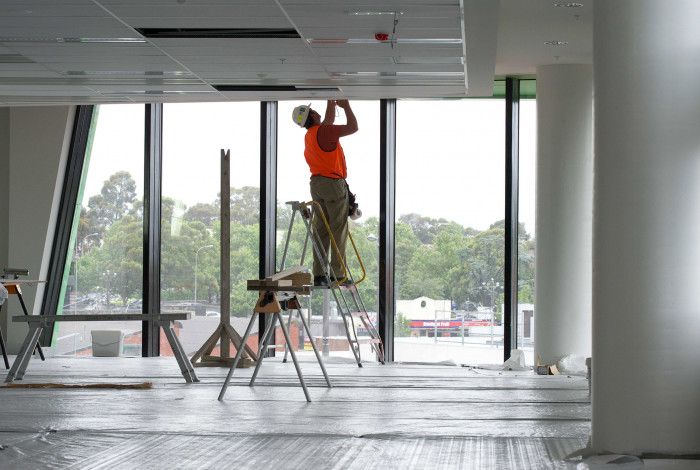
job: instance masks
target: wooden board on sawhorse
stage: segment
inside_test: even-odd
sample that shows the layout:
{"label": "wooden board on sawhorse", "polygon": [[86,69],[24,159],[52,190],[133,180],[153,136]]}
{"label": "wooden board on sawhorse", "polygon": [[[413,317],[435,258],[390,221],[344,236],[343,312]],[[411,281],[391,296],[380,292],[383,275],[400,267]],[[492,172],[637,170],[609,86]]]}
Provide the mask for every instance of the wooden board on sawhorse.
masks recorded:
{"label": "wooden board on sawhorse", "polygon": [[[233,361],[229,350],[232,343],[236,351],[244,351],[246,356],[240,363],[239,367],[250,367],[257,358],[254,350],[244,343],[248,338],[243,339],[235,330],[230,322],[230,203],[220,203],[220,214],[221,227],[220,232],[220,288],[221,308],[219,324],[213,333],[191,359],[192,364],[196,367],[211,366],[229,367]],[[220,201],[230,201],[230,150],[221,149],[221,174]],[[213,350],[220,341],[220,356],[212,355]]]}
{"label": "wooden board on sawhorse", "polygon": [[[271,280],[268,278],[260,280],[248,280],[248,290],[259,290],[259,297],[253,313],[242,340],[246,341],[259,314],[272,315],[271,321],[266,322],[267,326],[265,332],[260,338],[264,338],[259,345],[257,364],[250,381],[249,386],[253,386],[264,357],[263,352],[267,349],[275,334],[275,327],[278,322],[284,336],[287,348],[290,352],[301,385],[307,402],[312,402],[288,332],[281,317],[282,306],[278,298],[279,293],[293,296],[284,302],[288,303],[295,302],[295,308],[299,308],[298,300],[292,292],[309,286],[293,286],[291,280]],[[315,344],[309,327],[302,314],[301,318],[303,325],[310,340],[315,355],[322,371],[328,387],[332,386],[320,354]],[[218,399],[223,400],[233,373],[240,358],[242,351],[238,351],[220,392]]]}

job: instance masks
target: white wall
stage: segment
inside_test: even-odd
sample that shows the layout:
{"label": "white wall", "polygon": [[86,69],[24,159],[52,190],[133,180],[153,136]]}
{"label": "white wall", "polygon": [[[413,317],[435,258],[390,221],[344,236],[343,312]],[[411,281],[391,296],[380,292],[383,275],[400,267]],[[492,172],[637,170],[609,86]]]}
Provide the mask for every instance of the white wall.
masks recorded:
{"label": "white wall", "polygon": [[[397,314],[399,313],[409,320],[414,320],[451,319],[451,300],[435,300],[424,296],[411,300],[397,300],[396,305]],[[425,307],[420,306],[425,301]]]}
{"label": "white wall", "polygon": [[[49,251],[53,238],[52,213],[54,217],[57,207],[56,195],[60,190],[72,125],[74,108],[63,106],[47,107],[23,107],[11,108],[9,112],[9,177],[7,199],[9,205],[7,219],[7,244],[8,250],[7,265],[14,267],[27,267],[30,271],[30,278],[37,279],[42,275],[42,263],[45,271],[48,261]],[[26,325],[12,323],[5,317],[8,344],[10,352],[17,352],[26,332]],[[23,296],[30,312],[39,313],[41,299],[36,287],[24,287]],[[19,302],[11,298],[9,302],[9,316],[22,314]]]}

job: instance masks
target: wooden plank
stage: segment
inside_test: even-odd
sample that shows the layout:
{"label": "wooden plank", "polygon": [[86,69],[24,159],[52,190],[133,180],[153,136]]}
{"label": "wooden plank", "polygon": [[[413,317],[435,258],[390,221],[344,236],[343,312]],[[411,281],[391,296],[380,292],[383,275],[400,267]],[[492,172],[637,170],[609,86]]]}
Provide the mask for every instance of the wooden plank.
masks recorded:
{"label": "wooden plank", "polygon": [[175,312],[173,313],[147,314],[88,314],[66,315],[33,315],[27,316],[23,315],[17,316],[13,316],[12,322],[22,322],[35,323],[39,322],[48,323],[56,322],[107,321],[163,321],[186,320],[192,318],[192,313],[188,312]]}
{"label": "wooden plank", "polygon": [[[220,202],[220,300],[220,322],[225,325],[230,325],[230,285],[231,281],[230,272],[230,150],[221,149]],[[222,358],[231,357],[229,342],[225,340],[221,342],[220,350]]]}
{"label": "wooden plank", "polygon": [[263,290],[272,287],[287,287],[293,285],[291,280],[277,280],[273,281],[269,280],[259,280],[248,280],[247,283],[248,290]]}
{"label": "wooden plank", "polygon": [[266,278],[270,280],[280,280],[297,273],[306,273],[307,268],[303,266],[295,266],[290,268],[286,269]]}
{"label": "wooden plank", "polygon": [[289,286],[285,286],[283,287],[262,287],[258,288],[256,287],[252,287],[247,289],[248,291],[273,292],[281,292],[296,293],[300,293],[303,295],[310,295],[310,287],[308,286],[297,287]]}

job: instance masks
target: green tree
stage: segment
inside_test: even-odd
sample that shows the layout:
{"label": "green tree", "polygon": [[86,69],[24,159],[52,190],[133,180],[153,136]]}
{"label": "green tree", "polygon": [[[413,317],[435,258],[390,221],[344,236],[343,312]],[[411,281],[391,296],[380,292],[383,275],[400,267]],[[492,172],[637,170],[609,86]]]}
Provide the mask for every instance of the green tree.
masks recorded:
{"label": "green tree", "polygon": [[105,232],[111,225],[134,209],[134,204],[136,200],[136,184],[129,172],[121,171],[112,175],[103,184],[100,193],[91,197],[88,201],[87,210],[80,211],[85,218],[79,225],[78,239],[80,245],[86,235],[93,233],[99,234],[99,239],[103,238]]}
{"label": "green tree", "polygon": [[220,214],[219,206],[214,204],[202,203],[198,203],[188,208],[184,215],[184,220],[191,222],[197,221],[202,223],[207,227],[212,227],[215,221],[219,220]]}

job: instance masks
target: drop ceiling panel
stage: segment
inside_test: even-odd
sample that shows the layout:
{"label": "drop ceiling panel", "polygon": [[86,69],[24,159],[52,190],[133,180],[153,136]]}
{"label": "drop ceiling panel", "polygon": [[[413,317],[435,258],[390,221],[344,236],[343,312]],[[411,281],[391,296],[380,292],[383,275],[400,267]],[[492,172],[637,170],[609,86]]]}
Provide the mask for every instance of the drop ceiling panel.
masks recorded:
{"label": "drop ceiling panel", "polygon": [[45,85],[32,87],[30,88],[25,85],[12,85],[2,84],[0,87],[0,96],[93,96],[97,94],[95,91],[87,87],[70,85],[62,86],[53,85],[49,86]]}
{"label": "drop ceiling panel", "polygon": [[[60,102],[62,92],[67,103],[77,100],[115,102],[287,99],[347,96],[352,98],[465,96],[464,71],[476,66],[466,78],[481,77],[484,84],[492,80],[498,39],[498,73],[532,72],[537,64],[555,61],[555,51],[561,61],[590,61],[590,20],[592,0],[586,0],[577,20],[570,9],[553,7],[553,0],[344,0],[0,0],[0,37],[19,36],[36,42],[0,42],[0,103],[20,103],[22,86],[28,104],[43,98],[52,103]],[[146,27],[175,28],[295,28],[303,39],[144,39],[133,29]],[[210,89],[208,84],[275,84],[333,86],[342,88],[342,92],[310,91],[200,93]],[[462,21],[473,31],[486,23],[497,35],[467,36],[467,44],[407,44],[402,40],[449,39],[463,41]],[[133,44],[78,44],[57,42],[57,38],[137,38],[146,42]],[[395,16],[362,13],[398,12],[394,45],[372,41],[376,32],[393,33]],[[569,40],[569,48],[560,51],[544,48],[544,40]],[[359,39],[370,44],[321,44],[316,39]],[[476,5],[496,7],[496,18],[480,18],[484,10],[468,8]],[[471,18],[462,18],[462,8],[477,13]],[[486,51],[474,65],[475,51]],[[22,63],[23,57],[36,63]],[[493,56],[491,63],[482,57]],[[165,72],[158,78],[152,73]]]}
{"label": "drop ceiling panel", "polygon": [[125,95],[138,94],[146,92],[182,92],[205,93],[212,93],[216,92],[210,85],[192,84],[164,85],[149,85],[145,84],[137,85],[122,85],[108,84],[106,85],[91,85],[90,88],[99,93],[104,94],[123,94]]}
{"label": "drop ceiling panel", "polygon": [[184,39],[150,39],[152,43],[173,56],[190,55],[198,55],[208,52],[217,55],[247,55],[283,57],[287,55],[294,55],[301,56],[310,54],[303,40],[296,39]]}
{"label": "drop ceiling panel", "polygon": [[278,28],[289,28],[290,24],[277,5],[271,0],[243,1],[195,1],[191,0],[179,1],[175,0],[159,1],[148,0],[141,2],[135,2],[107,0],[99,0],[100,4],[127,23],[133,27],[186,28],[215,28],[219,27],[232,28],[251,28],[255,27]]}
{"label": "drop ceiling panel", "polygon": [[307,85],[313,83],[331,83],[327,72],[290,72],[283,74],[272,74],[252,72],[245,72],[225,71],[219,72],[213,71],[211,72],[203,72],[202,76],[207,82],[218,85],[235,83],[252,85],[257,84],[263,85],[268,84]]}
{"label": "drop ceiling panel", "polygon": [[102,16],[86,17],[55,18],[45,17],[0,17],[0,36],[5,37],[34,38],[38,39],[45,38],[136,38],[140,37],[132,30],[111,17],[103,15]]}
{"label": "drop ceiling panel", "polygon": [[313,53],[323,61],[331,61],[336,57],[354,57],[360,59],[364,57],[371,57],[376,58],[383,57],[387,58],[403,56],[426,57],[462,57],[462,45],[405,44],[396,44],[393,49],[389,43],[367,45],[361,44],[338,45],[336,44],[312,45]]}

